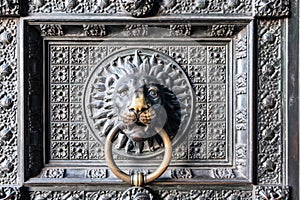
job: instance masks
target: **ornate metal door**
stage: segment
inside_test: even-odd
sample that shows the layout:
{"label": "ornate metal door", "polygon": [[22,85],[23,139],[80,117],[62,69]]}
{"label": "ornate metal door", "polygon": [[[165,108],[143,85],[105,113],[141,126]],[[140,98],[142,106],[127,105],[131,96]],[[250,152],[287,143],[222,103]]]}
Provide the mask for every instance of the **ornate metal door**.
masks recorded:
{"label": "ornate metal door", "polygon": [[193,0],[33,0],[26,1],[9,0],[0,0],[0,144],[0,199],[158,199],[299,199],[298,85],[299,45],[299,1],[229,0],[225,1]]}

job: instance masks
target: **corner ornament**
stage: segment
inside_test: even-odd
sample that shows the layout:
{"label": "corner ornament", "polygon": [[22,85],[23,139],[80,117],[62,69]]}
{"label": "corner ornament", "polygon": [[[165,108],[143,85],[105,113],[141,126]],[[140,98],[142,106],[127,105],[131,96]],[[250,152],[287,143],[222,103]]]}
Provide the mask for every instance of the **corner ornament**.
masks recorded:
{"label": "corner ornament", "polygon": [[153,9],[154,5],[154,0],[120,0],[120,2],[125,13],[126,13],[134,17],[145,17],[149,15]]}

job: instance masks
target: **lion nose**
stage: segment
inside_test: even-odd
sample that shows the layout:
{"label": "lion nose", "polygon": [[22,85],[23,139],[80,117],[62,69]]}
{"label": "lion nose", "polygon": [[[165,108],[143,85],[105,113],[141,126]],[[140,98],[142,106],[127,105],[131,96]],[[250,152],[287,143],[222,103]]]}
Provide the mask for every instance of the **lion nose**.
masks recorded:
{"label": "lion nose", "polygon": [[134,93],[130,106],[127,108],[131,111],[133,111],[137,114],[139,114],[143,112],[147,109],[147,106],[145,98],[143,92],[137,92],[135,93]]}

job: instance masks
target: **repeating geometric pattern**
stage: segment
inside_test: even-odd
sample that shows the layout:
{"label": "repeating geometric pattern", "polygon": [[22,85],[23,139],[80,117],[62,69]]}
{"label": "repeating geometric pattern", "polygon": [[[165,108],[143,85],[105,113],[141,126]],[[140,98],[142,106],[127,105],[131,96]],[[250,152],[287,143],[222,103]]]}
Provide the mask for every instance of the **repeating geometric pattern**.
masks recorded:
{"label": "repeating geometric pattern", "polygon": [[189,151],[188,155],[190,160],[219,160],[226,159],[226,153],[227,149],[226,144],[227,135],[226,130],[226,115],[227,111],[226,106],[226,76],[227,70],[226,56],[227,58],[226,45],[222,46],[206,46],[188,47],[188,59],[190,64],[187,69],[187,73],[194,88],[196,95],[196,109],[195,124],[192,132],[189,137]]}
{"label": "repeating geometric pattern", "polygon": [[[102,144],[97,144],[85,122],[82,105],[85,85],[89,76],[97,64],[104,58],[119,48],[118,46],[84,45],[69,45],[51,44],[49,48],[50,50],[49,66],[50,76],[50,83],[51,133],[51,159],[56,160],[66,159],[67,160],[74,160],[103,159],[103,150],[101,150]],[[178,146],[184,153],[174,157],[183,160],[227,160],[227,150],[226,143],[227,139],[226,126],[226,100],[227,48],[225,44],[216,46],[203,45],[195,46],[175,46],[163,47],[154,45],[149,47],[158,50],[162,50],[164,54],[167,52],[173,59],[182,65],[188,76],[196,95],[196,105],[195,126],[187,139],[189,145]],[[175,149],[174,156],[178,151]]]}

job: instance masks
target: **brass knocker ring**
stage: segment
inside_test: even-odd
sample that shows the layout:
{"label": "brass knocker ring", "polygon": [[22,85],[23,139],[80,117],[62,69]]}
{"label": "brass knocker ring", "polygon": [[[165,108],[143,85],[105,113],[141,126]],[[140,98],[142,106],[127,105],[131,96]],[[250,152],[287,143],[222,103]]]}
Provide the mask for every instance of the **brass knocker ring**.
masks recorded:
{"label": "brass knocker ring", "polygon": [[164,129],[161,129],[158,133],[162,139],[164,144],[165,150],[164,156],[162,161],[160,165],[153,173],[146,175],[140,172],[137,172],[132,175],[129,175],[122,171],[116,164],[113,158],[112,151],[112,143],[113,139],[120,129],[119,127],[115,127],[108,135],[106,139],[105,148],[105,157],[109,168],[117,177],[126,182],[136,186],[140,186],[144,185],[153,181],[162,175],[168,167],[171,160],[172,148],[170,139],[168,135]]}

